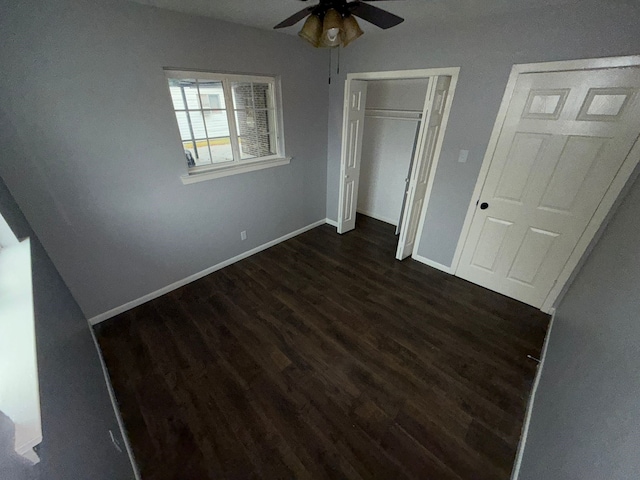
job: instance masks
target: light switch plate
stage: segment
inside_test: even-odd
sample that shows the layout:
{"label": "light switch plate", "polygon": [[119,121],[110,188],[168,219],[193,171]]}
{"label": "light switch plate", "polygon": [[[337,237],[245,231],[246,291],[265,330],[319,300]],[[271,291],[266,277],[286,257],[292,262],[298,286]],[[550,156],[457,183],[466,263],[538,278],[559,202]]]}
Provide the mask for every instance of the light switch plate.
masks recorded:
{"label": "light switch plate", "polygon": [[460,163],[466,163],[469,154],[469,150],[460,150],[458,161]]}

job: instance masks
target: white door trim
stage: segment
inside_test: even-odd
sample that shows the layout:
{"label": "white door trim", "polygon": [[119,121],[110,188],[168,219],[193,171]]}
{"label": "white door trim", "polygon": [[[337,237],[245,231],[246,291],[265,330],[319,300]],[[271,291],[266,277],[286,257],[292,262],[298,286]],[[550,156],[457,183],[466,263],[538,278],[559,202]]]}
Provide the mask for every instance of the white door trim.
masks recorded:
{"label": "white door trim", "polygon": [[425,78],[442,75],[457,76],[460,70],[460,67],[447,67],[443,68],[416,69],[410,70],[385,71],[369,72],[359,72],[347,74],[346,82],[353,80],[389,80],[416,79]]}
{"label": "white door trim", "polygon": [[[369,72],[348,73],[345,83],[343,106],[343,122],[342,131],[341,154],[340,179],[343,178],[346,165],[347,147],[346,149],[347,129],[346,119],[348,113],[349,93],[351,89],[351,80],[386,80],[417,79],[441,76],[451,76],[451,82],[449,89],[441,127],[433,161],[429,172],[427,188],[418,226],[415,245],[419,246],[423,227],[435,177],[435,173],[438,163],[447,126],[454,95],[459,76],[460,67],[439,68]],[[338,225],[342,224],[343,212],[343,190],[342,183],[340,181],[338,215]],[[423,139],[426,122],[422,121],[420,127],[419,137]],[[412,254],[412,258],[420,261],[422,257]]]}
{"label": "white door trim", "polygon": [[[476,211],[476,202],[479,198],[489,171],[490,165],[495,152],[500,134],[506,118],[508,108],[512,98],[518,76],[523,73],[533,73],[598,69],[634,66],[640,66],[640,55],[633,56],[613,57],[525,64],[515,64],[512,68],[500,107],[467,212],[461,233],[459,237],[451,268],[452,272],[457,273],[464,245],[467,239],[473,218]],[[594,236],[640,159],[640,142],[636,142],[611,184],[586,229],[543,304],[541,310],[547,312],[551,311],[563,288],[582,257]]]}

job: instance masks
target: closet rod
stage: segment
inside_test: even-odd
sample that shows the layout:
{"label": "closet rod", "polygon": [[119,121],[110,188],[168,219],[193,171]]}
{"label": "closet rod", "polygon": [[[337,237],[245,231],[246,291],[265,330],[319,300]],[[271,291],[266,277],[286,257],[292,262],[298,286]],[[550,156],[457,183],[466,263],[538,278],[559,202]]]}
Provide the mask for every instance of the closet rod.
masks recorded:
{"label": "closet rod", "polygon": [[365,117],[368,118],[377,118],[386,119],[403,120],[408,121],[419,122],[423,119],[419,118],[401,117],[396,116],[384,115],[380,115],[366,114],[365,112]]}
{"label": "closet rod", "polygon": [[407,110],[393,109],[371,108],[366,108],[365,111],[380,113],[397,114],[412,114],[419,115],[423,114],[421,110]]}

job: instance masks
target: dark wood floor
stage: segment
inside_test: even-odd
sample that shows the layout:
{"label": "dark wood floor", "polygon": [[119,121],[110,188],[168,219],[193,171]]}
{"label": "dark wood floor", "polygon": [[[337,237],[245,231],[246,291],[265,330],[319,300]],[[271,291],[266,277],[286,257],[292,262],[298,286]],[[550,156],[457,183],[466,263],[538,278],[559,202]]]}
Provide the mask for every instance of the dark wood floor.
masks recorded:
{"label": "dark wood floor", "polygon": [[99,325],[97,332],[135,455],[145,480],[176,480],[233,478],[304,479],[340,478],[425,479],[509,479],[536,365],[527,355],[539,356],[549,318],[537,310],[409,259],[399,262],[394,259],[396,240],[390,225],[361,216],[356,230],[340,237],[331,226],[324,225],[235,264]]}

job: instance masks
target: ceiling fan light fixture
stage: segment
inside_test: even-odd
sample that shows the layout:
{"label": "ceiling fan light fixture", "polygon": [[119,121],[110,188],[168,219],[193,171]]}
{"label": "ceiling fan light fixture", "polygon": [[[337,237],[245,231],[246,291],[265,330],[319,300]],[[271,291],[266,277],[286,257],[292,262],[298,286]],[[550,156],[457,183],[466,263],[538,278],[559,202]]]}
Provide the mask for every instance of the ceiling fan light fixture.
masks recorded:
{"label": "ceiling fan light fixture", "polygon": [[341,14],[335,9],[331,8],[325,13],[322,31],[322,38],[321,42],[323,46],[330,47],[335,47],[341,44],[343,29],[343,19]]}
{"label": "ceiling fan light fixture", "polygon": [[320,42],[323,30],[323,23],[319,16],[315,14],[311,14],[307,19],[304,24],[298,35],[307,41],[316,48],[320,46]]}
{"label": "ceiling fan light fixture", "polygon": [[358,23],[356,19],[353,15],[348,15],[350,16],[345,17],[343,21],[342,46],[345,47],[351,43],[351,42],[359,37],[364,34]]}

